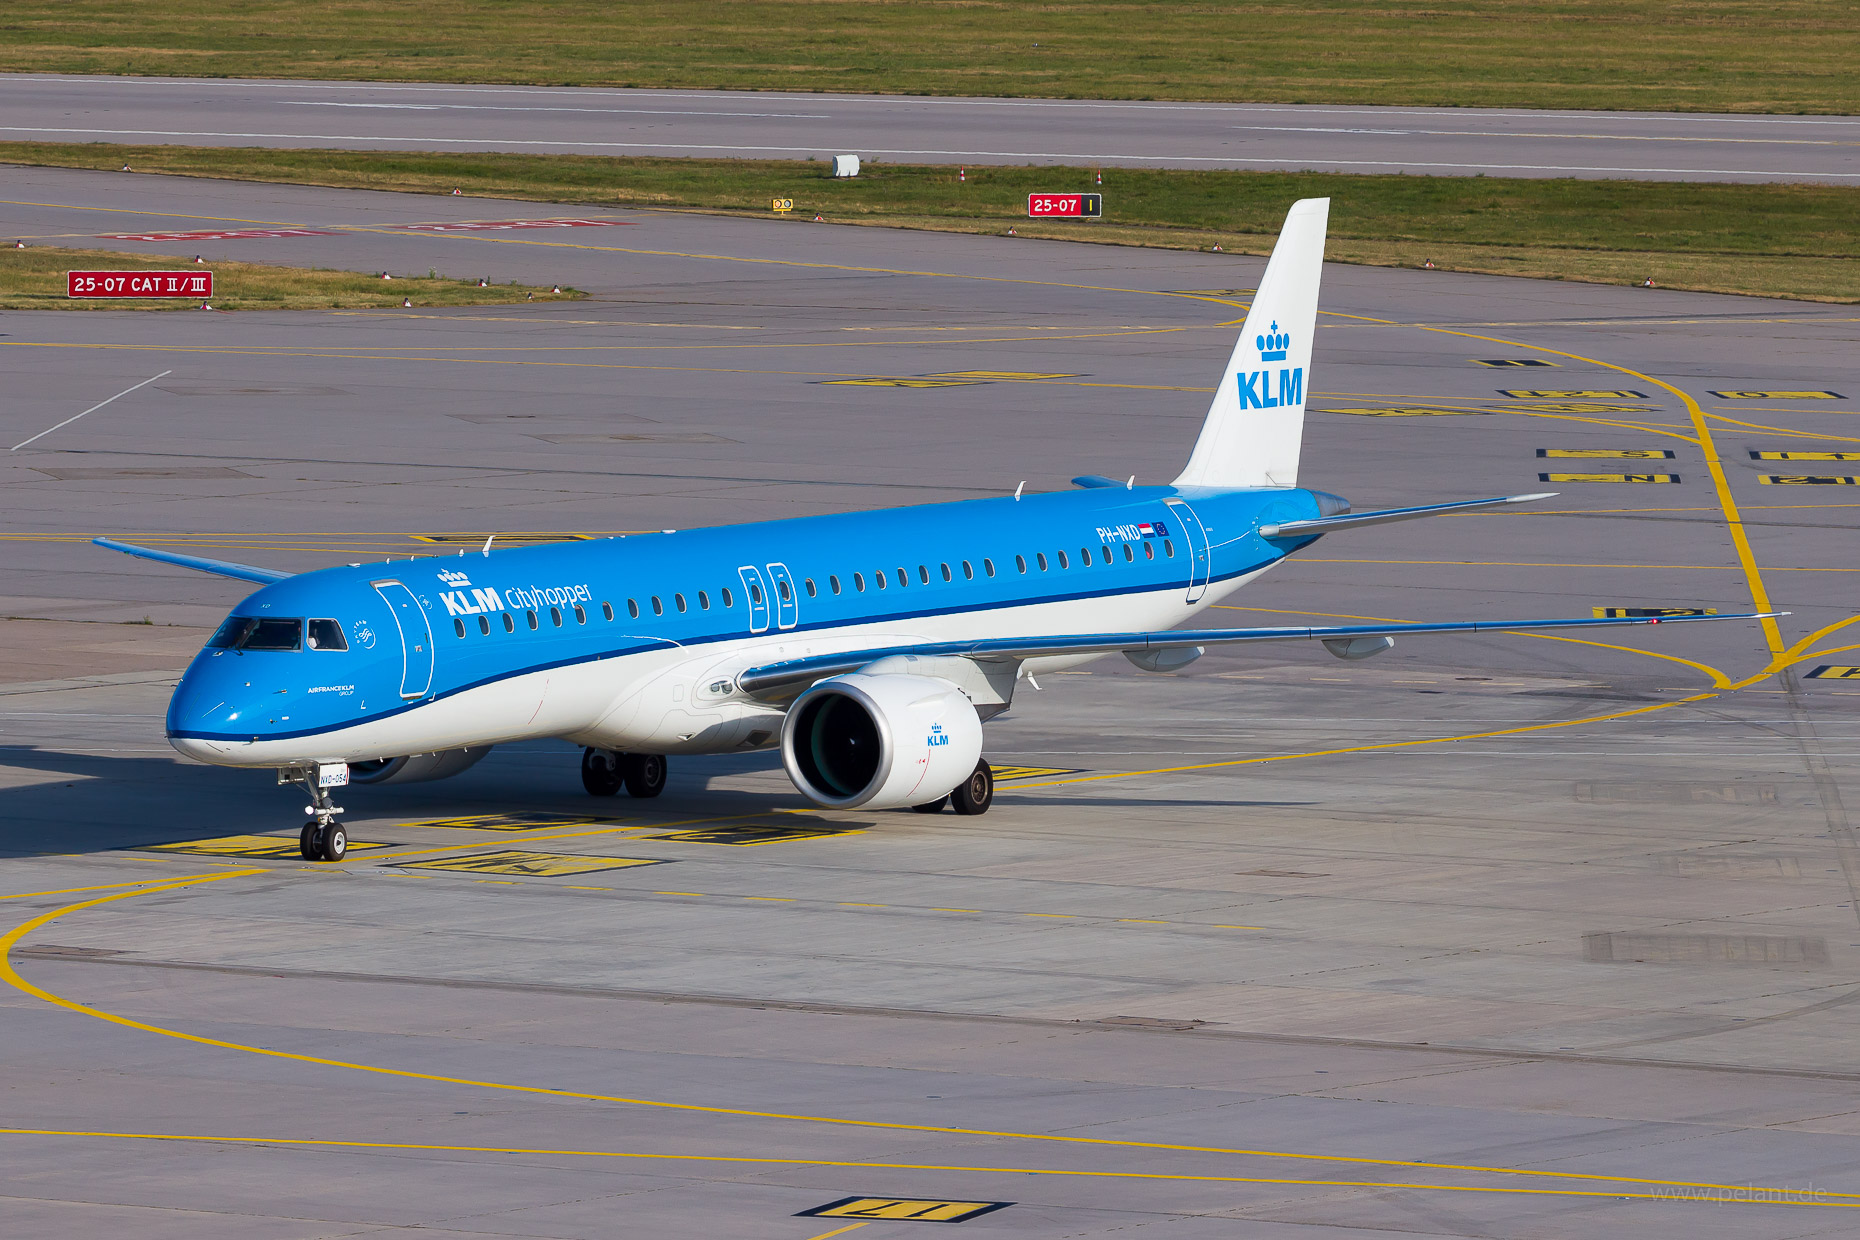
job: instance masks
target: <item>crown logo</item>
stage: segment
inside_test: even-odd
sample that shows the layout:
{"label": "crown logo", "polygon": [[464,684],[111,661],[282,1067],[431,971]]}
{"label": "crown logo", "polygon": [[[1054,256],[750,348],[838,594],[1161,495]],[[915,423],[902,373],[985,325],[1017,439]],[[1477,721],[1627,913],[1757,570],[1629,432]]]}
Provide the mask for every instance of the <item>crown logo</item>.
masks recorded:
{"label": "crown logo", "polygon": [[468,575],[452,571],[441,571],[438,575],[441,580],[447,584],[455,586],[470,585]]}
{"label": "crown logo", "polygon": [[1280,333],[1275,320],[1271,325],[1269,334],[1257,336],[1256,343],[1262,361],[1282,361],[1287,359],[1291,338],[1289,333]]}

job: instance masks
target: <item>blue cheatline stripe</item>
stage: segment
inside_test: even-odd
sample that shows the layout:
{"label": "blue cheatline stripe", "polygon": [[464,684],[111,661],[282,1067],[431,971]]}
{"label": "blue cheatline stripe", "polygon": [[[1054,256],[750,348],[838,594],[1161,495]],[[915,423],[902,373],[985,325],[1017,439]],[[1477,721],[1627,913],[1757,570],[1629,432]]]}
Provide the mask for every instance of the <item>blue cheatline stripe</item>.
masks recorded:
{"label": "blue cheatline stripe", "polygon": [[[800,625],[788,630],[771,629],[759,635],[737,630],[687,640],[649,639],[642,644],[599,651],[507,670],[447,689],[428,697],[342,724],[290,731],[258,734],[263,741],[288,740],[324,735],[399,715],[481,687],[539,672],[593,663],[656,649],[679,648],[692,649],[755,638],[773,638],[861,625],[894,623],[935,616],[946,616],[1005,610],[1034,605],[1187,590],[1186,582],[1170,582],[1139,589],[1084,591],[1063,595],[1042,595],[1010,602],[984,603],[960,607],[932,608],[843,621]],[[166,735],[176,738],[247,743],[254,734],[181,730],[170,730]],[[1246,575],[1277,563],[1278,556],[1249,567],[1213,578],[1208,585]]]}

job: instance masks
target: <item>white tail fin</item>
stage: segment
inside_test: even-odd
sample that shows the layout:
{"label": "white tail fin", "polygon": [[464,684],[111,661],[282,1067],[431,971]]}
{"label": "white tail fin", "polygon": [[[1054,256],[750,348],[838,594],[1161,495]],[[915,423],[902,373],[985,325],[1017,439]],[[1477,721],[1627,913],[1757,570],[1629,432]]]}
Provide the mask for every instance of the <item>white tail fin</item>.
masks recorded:
{"label": "white tail fin", "polygon": [[1306,397],[1310,389],[1310,360],[1330,199],[1309,199],[1296,202],[1290,209],[1188,465],[1174,485],[1231,488],[1296,486]]}

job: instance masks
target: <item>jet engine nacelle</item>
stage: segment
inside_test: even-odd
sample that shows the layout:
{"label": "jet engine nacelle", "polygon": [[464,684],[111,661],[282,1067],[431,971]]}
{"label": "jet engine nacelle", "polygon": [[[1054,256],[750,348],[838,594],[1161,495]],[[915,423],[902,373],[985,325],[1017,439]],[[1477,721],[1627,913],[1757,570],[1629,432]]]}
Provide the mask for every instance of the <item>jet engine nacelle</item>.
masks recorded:
{"label": "jet engine nacelle", "polygon": [[354,762],[348,764],[352,783],[375,785],[423,782],[447,778],[462,772],[478,762],[490,752],[491,745]]}
{"label": "jet engine nacelle", "polygon": [[853,673],[820,681],[797,698],[784,717],[781,742],[784,764],[794,785],[814,803],[833,809],[889,809],[932,802],[946,795],[973,773],[981,756],[982,727],[975,707],[955,684],[940,678],[914,675]]}

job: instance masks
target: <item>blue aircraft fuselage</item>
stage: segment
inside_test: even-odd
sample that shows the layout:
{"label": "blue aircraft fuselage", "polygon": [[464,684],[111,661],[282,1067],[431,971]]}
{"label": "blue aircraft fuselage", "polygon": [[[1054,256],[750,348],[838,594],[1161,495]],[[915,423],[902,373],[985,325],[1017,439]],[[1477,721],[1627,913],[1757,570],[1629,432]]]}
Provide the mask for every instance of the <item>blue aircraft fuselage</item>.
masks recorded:
{"label": "blue aircraft fuselage", "polygon": [[[318,759],[344,749],[324,742],[358,726],[424,714],[477,690],[553,672],[563,684],[594,673],[623,693],[628,661],[651,668],[708,651],[792,653],[827,648],[838,636],[879,631],[937,638],[1052,631],[1055,615],[1077,618],[1067,632],[1171,627],[1313,539],[1262,539],[1260,526],[1318,516],[1320,504],[1308,490],[1119,487],[968,501],[330,568],[267,585],[238,604],[220,638],[194,658],[172,699],[167,733],[185,752],[219,763],[263,765]],[[457,719],[435,732],[395,727],[395,741],[416,748],[461,742]],[[241,619],[277,621],[254,646],[227,645]],[[488,722],[477,741],[506,739],[512,727]]]}

